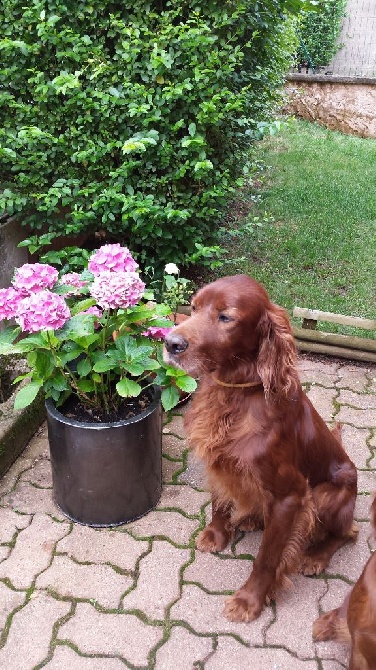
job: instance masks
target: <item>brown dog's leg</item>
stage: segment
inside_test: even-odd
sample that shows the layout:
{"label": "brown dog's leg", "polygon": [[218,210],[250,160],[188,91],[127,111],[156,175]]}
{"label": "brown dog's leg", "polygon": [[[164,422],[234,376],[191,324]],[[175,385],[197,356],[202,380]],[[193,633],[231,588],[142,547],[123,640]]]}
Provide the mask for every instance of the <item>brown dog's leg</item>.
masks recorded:
{"label": "brown dog's leg", "polygon": [[341,606],[322,615],[313,623],[313,639],[316,641],[326,641],[331,640],[350,643],[351,639],[349,629],[347,623],[347,613],[351,592],[350,590]]}
{"label": "brown dog's leg", "polygon": [[374,631],[370,632],[366,632],[356,631],[352,638],[352,646],[349,666],[349,670],[374,670],[376,667],[375,644],[375,635]]}
{"label": "brown dog's leg", "polygon": [[331,482],[325,482],[312,489],[315,502],[316,513],[318,521],[316,526],[317,534],[313,537],[311,545],[307,547],[301,566],[302,573],[306,575],[313,575],[322,573],[328,565],[334,553],[342,546],[349,541],[356,541],[358,533],[358,528],[353,522],[353,515],[356,497],[356,470],[352,463],[346,461],[336,471]]}
{"label": "brown dog's leg", "polygon": [[[300,517],[299,513],[302,507],[302,498],[297,494],[292,494],[281,500],[274,500],[268,511],[266,524],[259,552],[253,564],[252,573],[244,585],[232,596],[226,602],[224,611],[227,618],[232,621],[239,621],[248,622],[254,620],[260,615],[267,597],[274,593],[277,582],[281,580],[282,575],[278,575],[278,570],[292,534],[292,530]],[[299,541],[297,537],[294,550],[299,551]]]}
{"label": "brown dog's leg", "polygon": [[356,541],[359,531],[356,525],[354,523],[347,534],[341,537],[330,537],[308,548],[305,553],[301,566],[301,573],[307,576],[318,575],[325,570],[335,552],[343,545],[350,541]]}
{"label": "brown dog's leg", "polygon": [[226,508],[219,506],[213,499],[212,504],[212,520],[199,534],[196,540],[196,546],[199,551],[206,552],[218,552],[223,550],[233,536],[233,530],[230,523],[230,511]]}

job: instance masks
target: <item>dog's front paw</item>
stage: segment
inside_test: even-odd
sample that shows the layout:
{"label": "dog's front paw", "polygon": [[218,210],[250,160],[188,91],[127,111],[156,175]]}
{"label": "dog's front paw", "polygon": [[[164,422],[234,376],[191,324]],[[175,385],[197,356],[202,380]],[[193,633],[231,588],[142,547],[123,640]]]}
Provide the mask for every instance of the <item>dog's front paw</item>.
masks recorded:
{"label": "dog's front paw", "polygon": [[314,621],[312,633],[313,639],[316,642],[332,640],[340,642],[351,643],[351,637],[347,623],[345,607],[343,610],[345,602],[341,607],[330,611],[322,615]]}
{"label": "dog's front paw", "polygon": [[196,546],[199,551],[204,552],[219,552],[223,550],[227,545],[231,537],[231,532],[224,530],[219,530],[208,525],[204,530],[200,532],[196,540]]}
{"label": "dog's front paw", "polygon": [[238,530],[244,532],[264,530],[264,524],[263,520],[255,517],[247,517],[243,519],[238,523],[233,525],[237,525]]}
{"label": "dog's front paw", "polygon": [[263,602],[253,594],[241,589],[238,591],[225,602],[224,614],[228,620],[235,622],[251,622],[260,616],[263,608]]}
{"label": "dog's front paw", "polygon": [[335,626],[333,620],[333,613],[332,611],[322,615],[317,619],[313,622],[312,636],[314,641],[325,641],[334,639],[335,635]]}
{"label": "dog's front paw", "polygon": [[311,576],[318,575],[325,571],[325,569],[328,565],[328,561],[322,558],[306,555],[302,560],[299,571],[306,576]]}

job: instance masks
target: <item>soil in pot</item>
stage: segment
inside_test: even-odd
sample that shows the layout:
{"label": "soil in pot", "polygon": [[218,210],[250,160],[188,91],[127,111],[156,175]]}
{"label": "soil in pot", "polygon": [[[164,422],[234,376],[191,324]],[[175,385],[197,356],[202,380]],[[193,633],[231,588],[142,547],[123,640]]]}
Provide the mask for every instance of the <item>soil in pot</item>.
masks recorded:
{"label": "soil in pot", "polygon": [[89,423],[110,423],[122,421],[130,419],[140,414],[149,407],[153,400],[153,392],[149,389],[144,389],[139,397],[131,398],[126,398],[121,401],[117,409],[113,409],[108,412],[103,408],[91,407],[80,402],[75,395],[71,395],[59,409],[59,410],[65,417],[73,419],[80,422]]}

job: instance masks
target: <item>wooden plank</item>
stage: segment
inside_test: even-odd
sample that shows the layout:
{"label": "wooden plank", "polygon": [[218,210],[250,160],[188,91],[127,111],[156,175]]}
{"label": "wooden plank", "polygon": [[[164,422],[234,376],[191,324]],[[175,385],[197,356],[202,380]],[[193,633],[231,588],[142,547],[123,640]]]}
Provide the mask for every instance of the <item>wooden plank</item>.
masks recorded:
{"label": "wooden plank", "polygon": [[296,306],[293,310],[293,316],[312,320],[328,322],[371,330],[376,330],[376,319],[369,319],[358,317],[342,315],[316,310],[301,308]]}
{"label": "wooden plank", "polygon": [[328,355],[354,360],[376,363],[376,354],[366,351],[361,351],[353,349],[338,347],[321,343],[300,340],[296,340],[296,344],[299,350],[303,351]]}
{"label": "wooden plank", "polygon": [[293,331],[294,335],[297,339],[306,340],[314,342],[321,342],[325,344],[350,348],[366,351],[370,351],[376,353],[376,340],[367,338],[356,337],[339,334],[330,333],[302,328],[293,327]]}

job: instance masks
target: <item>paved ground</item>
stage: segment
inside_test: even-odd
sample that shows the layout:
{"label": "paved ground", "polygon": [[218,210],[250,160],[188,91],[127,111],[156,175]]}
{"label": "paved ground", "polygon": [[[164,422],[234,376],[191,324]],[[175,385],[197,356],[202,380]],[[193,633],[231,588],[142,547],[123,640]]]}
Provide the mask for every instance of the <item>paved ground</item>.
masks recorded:
{"label": "paved ground", "polygon": [[311,624],[319,613],[337,605],[359,575],[370,552],[368,513],[371,491],[376,488],[376,367],[305,358],[301,362],[302,379],[314,404],[328,423],[335,417],[344,423],[344,442],[359,471],[359,493],[356,511],[360,532],[357,544],[342,548],[333,559],[327,574],[318,578],[295,576],[292,591],[279,594],[276,604],[266,608],[259,620],[250,624],[229,623],[222,614],[225,597],[245,580],[260,542],[260,531],[239,536],[231,547],[219,555],[205,555],[195,551],[194,540],[208,512],[208,495],[205,491],[200,468],[188,453],[180,415],[165,426],[163,450],[164,490],[157,509],[139,521],[114,529],[97,530],[71,523],[59,513],[52,500],[46,429],[43,425],[22,456],[0,482],[0,669],[8,670],[119,670],[123,668],[156,670],[339,670],[346,667],[347,652],[344,646],[333,643],[312,644]]}

